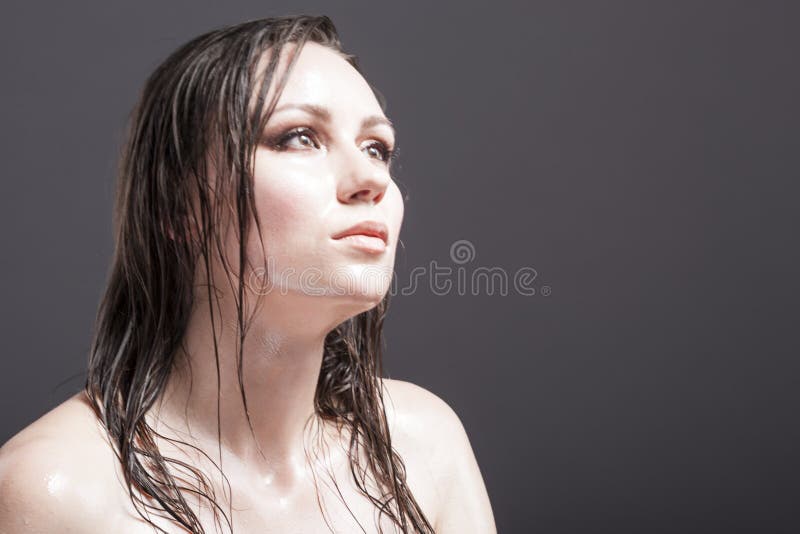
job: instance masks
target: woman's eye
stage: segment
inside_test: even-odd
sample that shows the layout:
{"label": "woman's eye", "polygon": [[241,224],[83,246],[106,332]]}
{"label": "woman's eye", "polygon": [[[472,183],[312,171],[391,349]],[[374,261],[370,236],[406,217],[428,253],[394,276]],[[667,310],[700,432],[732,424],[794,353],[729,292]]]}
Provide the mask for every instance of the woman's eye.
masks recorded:
{"label": "woman's eye", "polygon": [[[276,150],[284,150],[291,148],[320,148],[314,132],[308,128],[302,127],[290,130],[279,136],[271,143]],[[369,157],[376,159],[387,164],[394,158],[395,152],[384,143],[377,141],[366,146],[364,149]],[[290,145],[295,142],[295,147]]]}
{"label": "woman's eye", "polygon": [[393,157],[394,151],[381,142],[375,142],[365,147],[370,157],[376,157],[381,161],[388,163]]}
{"label": "woman's eye", "polygon": [[298,128],[293,130],[292,130],[281,136],[274,142],[274,146],[279,149],[283,149],[288,148],[289,143],[295,139],[301,146],[319,148],[319,146],[315,139],[313,132],[306,128]]}

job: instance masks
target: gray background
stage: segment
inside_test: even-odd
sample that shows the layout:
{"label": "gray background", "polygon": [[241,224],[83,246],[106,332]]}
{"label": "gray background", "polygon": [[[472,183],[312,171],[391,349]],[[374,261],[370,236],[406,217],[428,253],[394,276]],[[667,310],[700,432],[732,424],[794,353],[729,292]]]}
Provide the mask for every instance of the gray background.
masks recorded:
{"label": "gray background", "polygon": [[789,2],[538,2],[532,3],[284,2],[97,2],[4,5],[0,14],[2,221],[2,333],[0,442],[80,388],[94,317],[112,252],[110,223],[115,161],[127,115],[147,74],[171,51],[191,37],[218,26],[266,16],[305,12],[330,15],[347,49],[360,57],[368,78],[385,93],[399,133],[398,179],[409,198],[396,268],[399,280],[433,260],[452,267],[450,245],[461,238],[472,242],[477,256],[464,267],[534,268],[536,295],[435,295],[428,287],[393,299],[387,326],[387,374],[423,385],[451,403],[466,426],[487,484],[500,533],[691,532],[800,532],[798,309],[799,148],[798,4]]}

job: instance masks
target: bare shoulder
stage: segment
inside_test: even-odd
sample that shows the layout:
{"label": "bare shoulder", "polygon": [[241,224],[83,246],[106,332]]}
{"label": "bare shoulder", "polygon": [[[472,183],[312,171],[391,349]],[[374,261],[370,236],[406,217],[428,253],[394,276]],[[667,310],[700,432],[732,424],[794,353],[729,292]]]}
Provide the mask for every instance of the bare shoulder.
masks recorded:
{"label": "bare shoulder", "polygon": [[114,491],[117,481],[114,470],[115,458],[111,449],[103,439],[90,406],[82,395],[76,395],[41,417],[13,437],[0,448],[0,534],[36,532],[66,532],[85,533],[107,531],[113,517],[111,501],[118,497],[120,491]]}
{"label": "bare shoulder", "polygon": [[391,431],[400,437],[406,437],[424,447],[428,454],[438,451],[447,451],[455,444],[462,447],[469,445],[464,427],[460,418],[450,405],[433,392],[413,383],[401,380],[384,379],[384,403]]}
{"label": "bare shoulder", "polygon": [[431,391],[409,382],[398,380],[384,379],[384,402],[393,442],[401,456],[417,460],[427,466],[437,496],[434,516],[436,532],[440,534],[459,533],[495,533],[496,529],[488,494],[466,430],[460,418],[450,405]]}

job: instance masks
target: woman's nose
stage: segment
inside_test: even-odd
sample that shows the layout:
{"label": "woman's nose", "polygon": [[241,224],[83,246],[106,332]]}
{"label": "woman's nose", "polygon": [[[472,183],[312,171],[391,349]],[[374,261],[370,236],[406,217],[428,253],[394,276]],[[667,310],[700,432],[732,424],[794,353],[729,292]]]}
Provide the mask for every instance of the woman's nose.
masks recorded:
{"label": "woman's nose", "polygon": [[338,188],[337,194],[340,202],[344,203],[363,202],[370,202],[376,204],[381,201],[390,182],[391,178],[387,169],[381,167],[381,162],[370,158],[359,148],[355,147],[342,154],[340,161]]}

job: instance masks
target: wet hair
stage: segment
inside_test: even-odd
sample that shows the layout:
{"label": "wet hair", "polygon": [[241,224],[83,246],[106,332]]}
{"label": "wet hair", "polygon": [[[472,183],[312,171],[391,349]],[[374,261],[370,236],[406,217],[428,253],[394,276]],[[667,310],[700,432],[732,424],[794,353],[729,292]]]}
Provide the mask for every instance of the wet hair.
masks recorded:
{"label": "wet hair", "polygon": [[[300,15],[254,20],[202,34],[182,46],[163,61],[148,78],[130,118],[129,128],[120,158],[113,220],[115,248],[107,285],[98,309],[91,347],[85,391],[119,459],[129,495],[139,515],[158,531],[166,532],[151,520],[152,512],[197,534],[206,532],[186,499],[190,495],[206,501],[213,511],[215,530],[225,522],[232,532],[232,517],[218,501],[207,474],[183,461],[162,455],[155,438],[190,445],[159,434],[145,417],[162,395],[184,347],[184,336],[195,299],[196,267],[204,268],[209,288],[214,288],[211,257],[225,257],[220,228],[222,216],[232,205],[239,242],[238,282],[236,300],[238,338],[237,363],[242,404],[248,414],[242,376],[243,341],[248,324],[244,316],[245,245],[253,220],[260,237],[261,228],[253,197],[253,161],[259,138],[303,45],[312,41],[336,51],[361,73],[356,57],[343,52],[335,26],[328,17]],[[434,532],[407,485],[404,463],[392,446],[381,389],[382,363],[382,329],[389,298],[388,292],[378,305],[347,320],[328,333],[314,401],[315,415],[349,430],[349,468],[358,489],[378,507],[378,521],[384,514],[404,532]],[[265,102],[283,49],[290,43],[297,47],[270,103]],[[256,74],[257,63],[266,51],[271,51],[262,79]],[[212,325],[218,381],[219,385],[220,358]],[[212,297],[217,292],[209,290],[207,304],[214,325]],[[375,495],[368,490],[368,476],[378,483]],[[385,98],[373,87],[377,99],[385,112]],[[217,179],[208,180],[210,170]]]}

